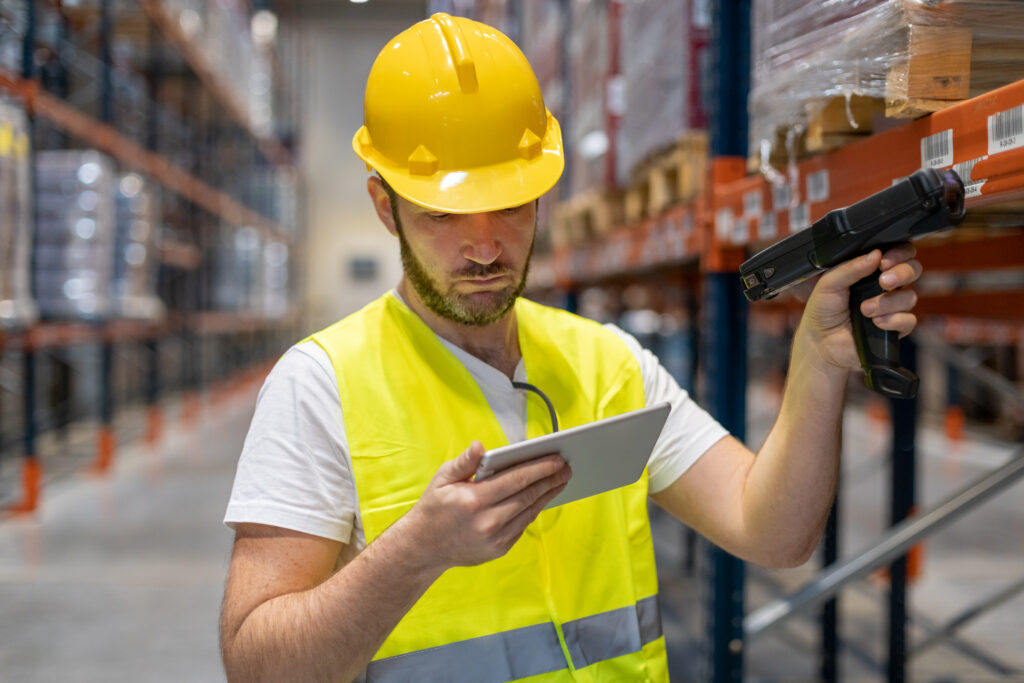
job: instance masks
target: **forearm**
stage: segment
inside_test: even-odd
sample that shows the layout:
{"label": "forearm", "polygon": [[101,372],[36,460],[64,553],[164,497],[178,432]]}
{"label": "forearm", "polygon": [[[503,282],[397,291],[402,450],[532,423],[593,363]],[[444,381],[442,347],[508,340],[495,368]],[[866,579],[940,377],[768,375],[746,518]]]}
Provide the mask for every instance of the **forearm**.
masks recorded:
{"label": "forearm", "polygon": [[751,538],[756,538],[772,564],[790,565],[804,563],[816,545],[833,499],[838,476],[842,418],[848,371],[830,364],[817,355],[817,349],[801,326],[794,340],[788,377],[779,415],[748,474],[743,497],[743,517]]}
{"label": "forearm", "polygon": [[388,635],[416,601],[441,574],[442,568],[420,564],[399,522],[330,578],[310,590],[282,595],[262,603],[246,617],[233,635],[225,633],[223,646],[225,666],[230,681],[350,681],[362,671]]}

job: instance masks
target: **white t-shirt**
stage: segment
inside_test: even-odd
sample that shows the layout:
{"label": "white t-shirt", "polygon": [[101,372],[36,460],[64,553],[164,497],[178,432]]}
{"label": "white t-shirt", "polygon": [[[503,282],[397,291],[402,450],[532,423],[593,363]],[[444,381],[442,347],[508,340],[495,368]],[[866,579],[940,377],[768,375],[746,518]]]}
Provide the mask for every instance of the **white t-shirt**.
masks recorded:
{"label": "white t-shirt", "polygon": [[[246,522],[278,526],[346,543],[341,559],[344,563],[365,547],[336,376],[328,354],[313,341],[293,345],[272,369],[259,393],[252,422],[242,450],[225,519],[227,526]],[[673,483],[713,444],[728,434],[704,409],[698,406],[647,349],[642,349],[635,338],[613,325],[605,326],[623,339],[640,363],[647,405],[669,400],[673,408],[648,462],[650,492],[658,492]],[[511,444],[525,438],[526,394],[512,386],[512,381],[500,371],[442,338],[443,345],[465,366],[480,388]],[[527,381],[522,360],[515,371],[515,381]]]}

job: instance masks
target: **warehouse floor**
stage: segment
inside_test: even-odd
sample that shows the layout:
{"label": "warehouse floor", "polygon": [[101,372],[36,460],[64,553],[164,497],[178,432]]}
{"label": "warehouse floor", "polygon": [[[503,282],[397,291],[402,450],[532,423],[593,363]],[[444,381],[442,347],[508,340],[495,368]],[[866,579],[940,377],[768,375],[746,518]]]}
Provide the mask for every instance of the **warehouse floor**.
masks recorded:
{"label": "warehouse floor", "polygon": [[[252,390],[218,406],[192,431],[172,426],[158,451],[134,444],[123,447],[113,475],[104,479],[70,475],[48,485],[37,519],[0,521],[0,679],[28,683],[73,680],[79,683],[118,681],[223,681],[217,646],[217,617],[232,535],[220,522],[255,396]],[[917,622],[910,634],[916,641],[974,603],[1021,578],[1021,539],[1003,535],[1024,520],[1024,499],[1018,487],[982,507],[929,542],[924,574],[912,594],[911,609]],[[968,625],[954,647],[938,645],[910,664],[913,680],[996,680],[999,667],[1024,672],[1024,654],[1019,647],[1024,618],[1024,595],[1020,595]],[[884,432],[860,411],[852,408],[847,419],[847,437],[856,440],[860,450],[846,460],[843,555],[862,548],[881,532],[887,504]],[[659,515],[655,521],[661,570],[664,620],[675,681],[697,681],[703,600],[699,583],[682,571],[681,526]],[[844,594],[842,681],[871,681],[884,679],[885,593],[880,583],[863,581]],[[1007,459],[1012,447],[977,437],[951,449],[935,428],[921,432],[921,496],[926,506]],[[747,672],[750,680],[805,681],[815,678],[816,628],[812,619],[798,619],[784,629],[748,646]],[[811,578],[817,557],[806,568],[785,572],[748,571],[748,611]],[[753,414],[751,434],[757,432],[766,415]],[[126,414],[118,422],[141,421],[141,416]]]}

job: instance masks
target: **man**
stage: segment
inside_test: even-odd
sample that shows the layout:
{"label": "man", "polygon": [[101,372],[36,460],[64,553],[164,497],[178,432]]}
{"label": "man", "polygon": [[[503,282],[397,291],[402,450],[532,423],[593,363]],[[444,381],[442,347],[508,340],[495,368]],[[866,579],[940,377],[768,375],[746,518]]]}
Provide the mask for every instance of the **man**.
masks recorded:
{"label": "man", "polygon": [[[230,680],[398,680],[503,681],[535,677],[539,680],[668,680],[656,600],[657,586],[646,508],[647,496],[736,556],[767,565],[792,566],[806,561],[816,544],[835,491],[844,389],[850,369],[859,368],[848,321],[848,286],[880,268],[885,293],[862,306],[880,327],[907,334],[914,328],[912,284],[921,272],[909,245],[844,263],[819,279],[795,336],[788,382],[778,420],[756,457],[696,406],[649,353],[623,332],[519,299],[533,246],[537,199],[557,182],[563,163],[558,124],[545,109],[529,64],[507,37],[482,24],[438,14],[400,34],[379,54],[368,79],[364,125],[354,137],[354,150],[376,173],[366,184],[380,221],[400,242],[404,275],[396,290],[288,351],[266,381],[243,452],[226,520],[237,531],[222,617],[222,652]],[[565,428],[668,399],[674,408],[640,482],[541,513],[572,475],[557,454],[522,464],[482,482],[471,481],[484,450],[550,431],[547,410],[522,382],[547,394]]]}

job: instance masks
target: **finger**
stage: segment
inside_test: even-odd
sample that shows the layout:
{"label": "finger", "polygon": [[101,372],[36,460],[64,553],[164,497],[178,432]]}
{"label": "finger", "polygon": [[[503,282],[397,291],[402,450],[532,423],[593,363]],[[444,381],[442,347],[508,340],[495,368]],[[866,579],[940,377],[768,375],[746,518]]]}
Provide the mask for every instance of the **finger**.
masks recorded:
{"label": "finger", "polygon": [[923,268],[919,261],[913,259],[898,264],[884,271],[880,277],[879,282],[883,288],[890,291],[897,288],[908,286],[917,280],[921,275]]}
{"label": "finger", "polygon": [[503,500],[525,489],[533,484],[562,470],[566,465],[565,461],[560,456],[553,454],[533,459],[509,468],[476,484],[479,488],[479,493],[489,501],[496,502]]}
{"label": "finger", "polygon": [[901,312],[872,318],[872,322],[881,329],[898,332],[900,338],[904,337],[911,333],[916,326],[917,322],[917,318],[914,314],[907,312]]}
{"label": "finger", "polygon": [[910,311],[916,305],[918,297],[914,289],[902,289],[897,291],[879,295],[866,300],[861,305],[861,313],[870,318],[899,312]]}
{"label": "finger", "polygon": [[524,510],[535,504],[536,501],[545,497],[553,490],[564,488],[572,476],[571,470],[567,465],[555,473],[541,479],[497,502],[493,507],[494,512],[499,523],[503,525],[520,514]]}
{"label": "finger", "polygon": [[869,253],[842,263],[823,275],[816,288],[823,293],[839,293],[848,288],[856,282],[877,270],[881,259],[881,250],[875,249]]}
{"label": "finger", "polygon": [[479,441],[474,441],[465,451],[456,458],[446,462],[437,470],[436,479],[439,484],[448,484],[466,480],[474,475],[485,452],[483,446]]}
{"label": "finger", "polygon": [[897,245],[886,251],[882,258],[880,268],[884,271],[900,263],[908,261],[916,256],[916,247],[912,244],[908,242]]}
{"label": "finger", "polygon": [[537,517],[547,504],[563,491],[568,482],[565,482],[550,490],[507,522],[502,532],[505,538],[503,543],[505,548],[511,548],[525,530]]}

